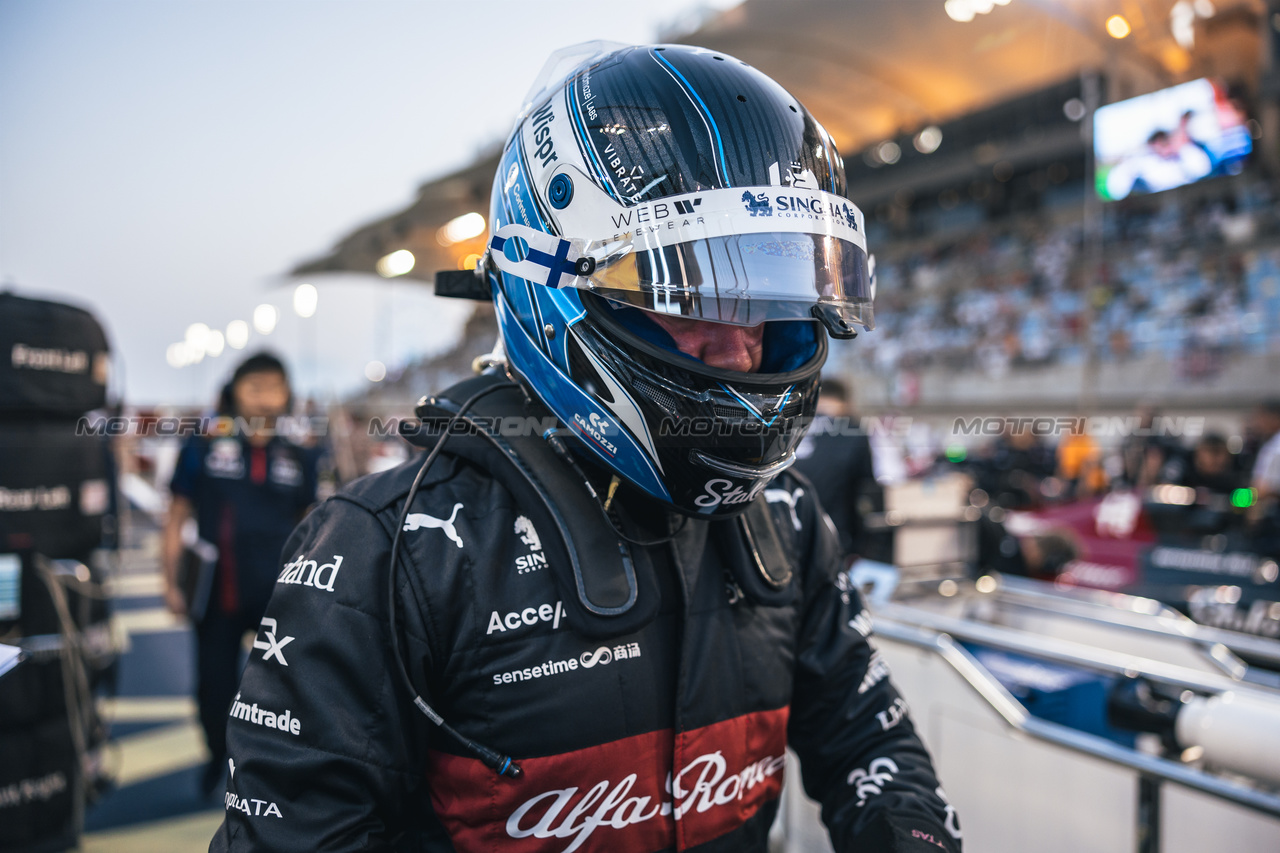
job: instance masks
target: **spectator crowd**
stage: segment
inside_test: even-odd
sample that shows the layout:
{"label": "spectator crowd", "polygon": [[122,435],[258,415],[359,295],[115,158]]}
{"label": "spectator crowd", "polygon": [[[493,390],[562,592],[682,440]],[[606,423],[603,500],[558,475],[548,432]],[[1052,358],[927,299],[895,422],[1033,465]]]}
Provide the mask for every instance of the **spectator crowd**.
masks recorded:
{"label": "spectator crowd", "polygon": [[1087,247],[1081,217],[1022,217],[984,225],[979,229],[877,248],[877,329],[859,341],[875,370],[884,373],[934,366],[981,371],[997,377],[1016,367],[1083,362],[1091,346],[1102,362],[1154,355],[1177,363],[1182,376],[1209,376],[1227,356],[1280,351],[1280,215],[1275,206],[1276,187],[1262,180],[1240,178],[1207,197],[1178,191],[1103,206],[1098,239]]}

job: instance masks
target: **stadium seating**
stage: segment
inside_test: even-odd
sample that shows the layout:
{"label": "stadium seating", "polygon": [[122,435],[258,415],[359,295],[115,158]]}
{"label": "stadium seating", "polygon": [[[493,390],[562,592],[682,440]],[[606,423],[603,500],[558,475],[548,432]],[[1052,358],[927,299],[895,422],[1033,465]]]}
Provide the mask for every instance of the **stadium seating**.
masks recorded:
{"label": "stadium seating", "polygon": [[[1258,178],[1222,184],[1215,194],[1191,197],[1178,191],[1104,208],[1097,276],[1090,276],[1080,217],[1020,216],[905,244],[893,241],[871,246],[878,256],[877,330],[859,341],[875,371],[887,374],[903,369],[940,366],[998,376],[1023,366],[1078,363],[1092,344],[1101,361],[1119,361],[1156,353],[1192,376],[1227,357],[1280,351],[1280,215],[1275,211],[1273,186]],[[1087,293],[1085,281],[1097,281]]]}

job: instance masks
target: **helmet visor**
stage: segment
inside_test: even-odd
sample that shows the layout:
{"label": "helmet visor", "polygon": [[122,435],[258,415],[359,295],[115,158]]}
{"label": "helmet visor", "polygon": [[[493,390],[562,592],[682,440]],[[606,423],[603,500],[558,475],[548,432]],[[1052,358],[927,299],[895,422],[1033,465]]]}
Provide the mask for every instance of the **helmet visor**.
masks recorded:
{"label": "helmet visor", "polygon": [[853,337],[853,324],[873,328],[872,285],[868,270],[862,213],[846,198],[823,191],[796,187],[719,188],[622,206],[566,166],[550,179],[552,207],[563,205],[555,214],[558,236],[512,222],[496,230],[490,240],[490,257],[497,269],[529,281],[557,288],[573,287],[648,310],[749,326],[772,320],[819,319],[835,337]]}
{"label": "helmet visor", "polygon": [[873,328],[872,296],[865,252],[860,246],[832,235],[782,231],[725,235],[648,248],[637,248],[632,245],[586,246],[586,252],[597,260],[593,273],[576,278],[573,285],[611,300],[655,312],[746,326],[777,320],[815,319],[815,310],[836,316],[846,324]]}

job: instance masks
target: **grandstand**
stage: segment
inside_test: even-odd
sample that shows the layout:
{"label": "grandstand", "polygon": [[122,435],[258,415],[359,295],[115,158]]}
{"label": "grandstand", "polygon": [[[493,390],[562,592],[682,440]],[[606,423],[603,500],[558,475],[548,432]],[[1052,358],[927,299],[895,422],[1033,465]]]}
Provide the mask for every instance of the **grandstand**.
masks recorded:
{"label": "grandstand", "polygon": [[[840,349],[844,369],[860,376],[865,404],[878,405],[1035,402],[1072,405],[1091,358],[1109,381],[1096,403],[1129,406],[1136,387],[1151,397],[1217,406],[1246,403],[1265,393],[1280,345],[1280,217],[1276,214],[1274,184],[1251,173],[1206,186],[1190,187],[1104,209],[1102,250],[1093,263],[1085,252],[1081,186],[1074,187],[1074,201],[1047,203],[1037,211],[986,219],[969,228],[941,227],[925,238],[872,241],[878,247],[877,330]],[[955,374],[970,374],[962,395],[939,397],[919,390],[895,397],[891,386],[905,372],[955,384]],[[1016,374],[1039,379],[1031,387],[1008,381]]]}

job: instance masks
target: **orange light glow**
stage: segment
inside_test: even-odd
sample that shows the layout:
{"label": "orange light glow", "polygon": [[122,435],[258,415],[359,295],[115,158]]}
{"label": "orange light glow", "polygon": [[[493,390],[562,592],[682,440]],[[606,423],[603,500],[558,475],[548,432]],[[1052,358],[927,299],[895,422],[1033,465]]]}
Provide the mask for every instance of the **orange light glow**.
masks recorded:
{"label": "orange light glow", "polygon": [[1106,20],[1105,26],[1108,33],[1111,37],[1118,39],[1122,39],[1128,36],[1131,32],[1131,27],[1126,18],[1120,15],[1113,15]]}

